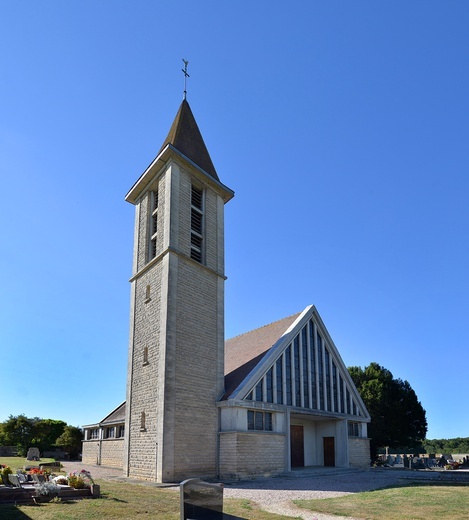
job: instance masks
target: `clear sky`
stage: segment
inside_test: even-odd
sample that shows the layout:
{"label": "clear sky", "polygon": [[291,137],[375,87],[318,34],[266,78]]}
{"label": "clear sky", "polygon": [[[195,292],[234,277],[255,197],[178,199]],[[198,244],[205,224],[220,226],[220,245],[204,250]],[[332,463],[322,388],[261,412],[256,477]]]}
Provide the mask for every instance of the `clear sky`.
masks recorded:
{"label": "clear sky", "polygon": [[469,155],[469,1],[297,1],[124,1],[0,0],[0,178],[1,182],[0,303],[0,422],[12,414],[64,420],[75,426],[99,421],[125,399],[134,208],[123,197],[158,152],[181,102],[183,89],[182,58],[189,60],[188,99],[221,180],[237,194],[226,206],[226,337],[230,337],[292,314],[315,303],[347,366],[377,362],[412,385],[427,412],[430,438],[469,437],[468,388],[469,346]]}

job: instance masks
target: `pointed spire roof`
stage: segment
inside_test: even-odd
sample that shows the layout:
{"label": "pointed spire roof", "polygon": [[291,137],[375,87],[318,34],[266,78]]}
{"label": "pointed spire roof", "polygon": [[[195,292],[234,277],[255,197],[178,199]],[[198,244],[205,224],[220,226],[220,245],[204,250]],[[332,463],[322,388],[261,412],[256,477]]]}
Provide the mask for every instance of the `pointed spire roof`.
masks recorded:
{"label": "pointed spire roof", "polygon": [[186,99],[184,99],[181,104],[167,136],[158,154],[159,155],[168,144],[175,148],[211,176],[219,182],[219,179],[201,134],[190,107]]}

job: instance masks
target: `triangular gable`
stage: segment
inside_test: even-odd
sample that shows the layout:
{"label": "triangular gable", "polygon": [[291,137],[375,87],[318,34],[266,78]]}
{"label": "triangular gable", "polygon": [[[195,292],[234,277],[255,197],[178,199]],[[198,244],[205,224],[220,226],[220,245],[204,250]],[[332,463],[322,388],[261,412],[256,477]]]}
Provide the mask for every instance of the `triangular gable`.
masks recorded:
{"label": "triangular gable", "polygon": [[369,421],[369,414],[352,380],[344,363],[315,306],[309,306],[293,320],[278,338],[273,346],[259,356],[254,348],[251,362],[244,363],[249,369],[235,389],[228,387],[224,399],[257,401],[290,406],[328,415],[358,416],[362,420]]}
{"label": "triangular gable", "polygon": [[107,424],[121,422],[125,422],[125,417],[126,403],[125,401],[121,404],[106,416],[99,424]]}

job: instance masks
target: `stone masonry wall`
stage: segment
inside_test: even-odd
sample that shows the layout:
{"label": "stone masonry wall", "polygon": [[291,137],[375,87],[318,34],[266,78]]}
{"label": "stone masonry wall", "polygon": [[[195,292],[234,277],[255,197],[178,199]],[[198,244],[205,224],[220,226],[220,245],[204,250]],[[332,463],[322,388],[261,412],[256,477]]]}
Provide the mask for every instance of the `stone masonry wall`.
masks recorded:
{"label": "stone masonry wall", "polygon": [[[130,411],[130,422],[128,426],[130,432],[129,453],[129,476],[156,479],[156,448],[158,401],[158,377],[160,358],[160,335],[161,283],[161,276],[162,268],[161,264],[156,264],[135,281],[136,286],[135,307],[135,320]],[[145,413],[145,425],[142,429],[142,413]],[[143,356],[146,348],[148,353],[147,362]]]}
{"label": "stone masonry wall", "polygon": [[[143,196],[139,206],[137,246],[134,284],[132,358],[128,404],[129,412],[127,459],[130,477],[169,481],[195,476],[215,476],[217,468],[217,447],[218,413],[216,403],[223,391],[223,364],[224,352],[223,321],[224,305],[223,282],[224,257],[223,246],[223,205],[219,196],[194,172],[173,163],[167,165],[168,170],[148,189],[155,190],[158,183],[158,233],[156,258],[148,263],[149,235],[151,200],[150,192]],[[202,265],[190,258],[191,192],[192,183],[204,188],[203,250],[204,254]],[[145,418],[145,426],[141,424],[142,412]],[[148,352],[148,359],[144,361],[144,352]]]}
{"label": "stone masonry wall", "polygon": [[92,464],[94,465],[98,463],[99,459],[99,441],[95,439],[94,440],[84,441],[82,443],[82,462],[85,464]]}
{"label": "stone masonry wall", "polygon": [[225,432],[220,434],[220,478],[247,478],[257,476],[269,476],[281,473],[285,470],[285,435],[281,434],[245,432]]}
{"label": "stone masonry wall", "polygon": [[123,460],[124,438],[119,438],[117,439],[107,439],[99,441],[95,439],[87,441],[83,441],[82,446],[82,462],[85,464],[90,464],[95,465],[100,463],[103,466],[122,468],[123,466]]}
{"label": "stone masonry wall", "polygon": [[124,438],[119,438],[117,439],[108,439],[102,441],[101,450],[101,465],[104,466],[122,468],[123,466],[123,460]]}
{"label": "stone masonry wall", "polygon": [[[129,469],[129,476],[150,479],[156,479],[156,459],[158,396],[158,379],[160,355],[160,323],[161,301],[162,265],[159,261],[135,280],[133,356],[132,362],[130,387],[131,397],[127,405],[129,409],[129,422],[127,426],[129,433],[128,459]],[[137,241],[136,273],[148,263],[150,214],[151,208],[151,190],[158,190],[158,228],[157,255],[161,253],[164,228],[165,178],[161,177],[151,187],[139,204],[139,212],[138,235],[133,239]],[[142,413],[145,414],[145,424],[142,428]]]}
{"label": "stone masonry wall", "polygon": [[219,224],[218,220],[221,216],[217,213],[217,196],[209,189],[204,190],[204,234],[205,248],[204,263],[209,269],[190,259],[190,204],[192,180],[186,171],[181,170],[179,190],[180,202],[179,247],[184,256],[179,257],[177,277],[176,328],[175,374],[174,387],[175,400],[174,431],[174,466],[175,476],[182,478],[190,476],[215,476],[217,469],[217,447],[218,411],[216,404],[223,390],[220,358],[224,357],[224,344],[219,335],[219,315],[224,309],[223,293],[220,294],[219,277],[215,272],[219,267],[219,247],[223,248],[223,244],[218,243]]}
{"label": "stone masonry wall", "polygon": [[366,438],[354,437],[348,437],[349,459],[349,465],[352,467],[365,468],[370,466],[370,439]]}

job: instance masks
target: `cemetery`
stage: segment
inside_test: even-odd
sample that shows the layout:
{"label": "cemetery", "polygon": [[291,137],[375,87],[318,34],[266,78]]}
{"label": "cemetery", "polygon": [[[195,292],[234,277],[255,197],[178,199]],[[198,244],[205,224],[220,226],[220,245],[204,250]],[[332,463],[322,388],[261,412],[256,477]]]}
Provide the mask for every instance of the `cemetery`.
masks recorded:
{"label": "cemetery", "polygon": [[86,498],[95,498],[100,496],[100,486],[95,483],[90,473],[83,469],[68,474],[63,474],[60,462],[45,462],[41,461],[39,450],[35,448],[29,448],[26,461],[22,468],[13,470],[9,465],[0,464],[0,503],[39,503],[48,502],[56,498],[72,500]]}
{"label": "cemetery", "polygon": [[[456,471],[437,465],[433,467],[423,462],[424,468],[417,468],[417,460],[412,460],[413,468],[404,465],[404,456],[390,454],[382,466],[363,470],[336,468],[306,468],[287,476],[268,479],[252,479],[245,481],[207,481],[197,478],[187,479],[180,483],[166,484],[148,483],[129,478],[111,476],[117,474],[115,468],[95,468],[99,479],[98,486],[91,476],[93,467],[67,462],[63,466],[53,461],[18,459],[18,463],[7,468],[5,464],[0,468],[0,517],[11,508],[27,507],[28,517],[35,520],[42,508],[50,508],[60,514],[66,504],[73,504],[76,520],[86,519],[91,507],[103,509],[103,517],[110,516],[118,508],[127,507],[121,512],[124,519],[130,510],[139,512],[139,518],[155,518],[150,513],[156,513],[156,517],[162,520],[247,520],[269,519],[273,503],[282,504],[288,502],[294,509],[294,499],[298,496],[327,498],[327,490],[336,491],[340,489],[356,494],[371,489],[386,488],[396,494],[404,486],[438,486],[436,493],[445,493],[455,485],[467,487],[469,480],[469,468],[461,464]],[[101,498],[92,506],[88,499]],[[460,494],[463,498],[467,493],[459,486]],[[288,518],[302,516],[297,514],[281,517]],[[37,454],[30,452],[30,458],[37,458]],[[316,502],[311,508],[320,507]],[[70,472],[71,467],[79,468]],[[0,463],[7,461],[0,458]],[[446,461],[453,460],[447,456]]]}

